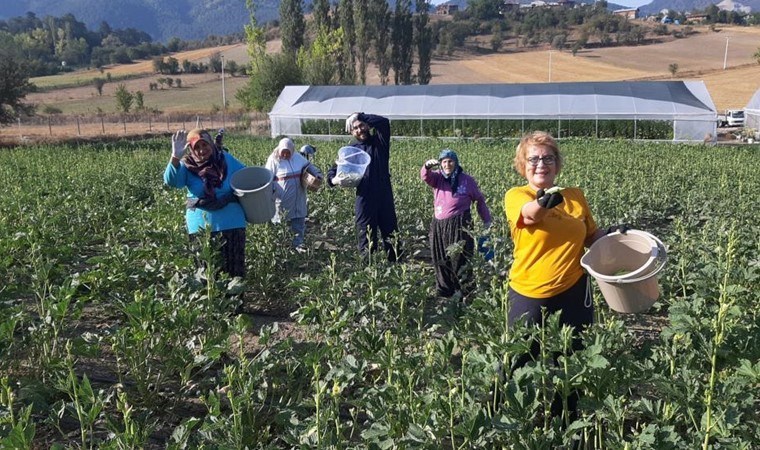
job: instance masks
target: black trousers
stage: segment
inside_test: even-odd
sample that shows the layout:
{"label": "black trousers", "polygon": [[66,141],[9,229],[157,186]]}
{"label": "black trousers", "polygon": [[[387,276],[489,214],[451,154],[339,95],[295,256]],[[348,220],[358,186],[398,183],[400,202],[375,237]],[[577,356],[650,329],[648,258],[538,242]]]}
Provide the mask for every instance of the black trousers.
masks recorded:
{"label": "black trousers", "polygon": [[401,254],[400,242],[394,242],[398,229],[397,218],[392,193],[388,192],[385,196],[379,196],[375,199],[357,198],[355,205],[355,224],[357,235],[357,248],[362,255],[378,251],[381,237],[382,245],[389,261],[396,261]]}
{"label": "black trousers", "polygon": [[[468,231],[472,224],[472,218],[469,210],[461,214],[445,219],[432,219],[429,236],[432,257],[436,278],[437,295],[450,298],[458,289],[463,295],[467,295],[473,288],[472,272],[468,263],[474,252],[474,239]],[[461,249],[456,249],[453,255],[447,252],[455,244],[461,245]]]}
{"label": "black trousers", "polygon": [[[244,277],[246,272],[245,257],[246,232],[245,228],[236,228],[211,233],[211,244],[218,249],[218,253],[219,259],[218,263],[221,270],[233,277],[237,276]],[[198,267],[205,267],[205,264],[199,257],[202,248],[201,233],[189,234],[191,248]]]}
{"label": "black trousers", "polygon": [[[509,288],[508,295],[510,306],[507,322],[511,325],[520,320],[529,325],[535,325],[544,326],[544,318],[550,314],[560,312],[560,324],[572,326],[574,330],[574,336],[572,344],[572,351],[581,350],[583,345],[579,335],[584,327],[593,323],[593,303],[587,288],[588,278],[585,273],[571,288],[553,297],[542,299],[531,298],[522,295]],[[511,372],[540,356],[540,344],[534,340],[531,344],[531,349],[529,354],[520,355],[511,368]],[[570,421],[576,420],[577,412],[578,392],[572,392],[567,400],[569,409]],[[551,406],[551,412],[553,416],[559,416],[562,412],[562,399],[556,395]],[[559,355],[555,355],[555,361]]]}

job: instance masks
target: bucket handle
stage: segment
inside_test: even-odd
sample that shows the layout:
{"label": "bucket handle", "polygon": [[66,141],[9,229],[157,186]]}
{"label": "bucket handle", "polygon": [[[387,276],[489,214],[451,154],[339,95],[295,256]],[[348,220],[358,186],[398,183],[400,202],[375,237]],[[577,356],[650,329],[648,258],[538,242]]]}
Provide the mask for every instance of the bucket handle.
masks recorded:
{"label": "bucket handle", "polygon": [[640,271],[647,267],[652,259],[656,260],[657,267],[652,271],[648,272],[646,275],[634,278],[621,278],[611,279],[607,277],[601,276],[602,281],[609,283],[620,284],[627,284],[636,283],[650,278],[657,275],[665,266],[667,262],[667,254],[666,247],[660,239],[648,232],[639,230],[630,230],[627,232],[643,235],[655,242],[656,248],[647,264],[643,265]]}
{"label": "bucket handle", "polygon": [[652,237],[656,240],[658,248],[657,255],[656,257],[658,266],[651,272],[644,276],[632,279],[623,279],[615,281],[615,283],[622,284],[634,283],[642,281],[650,278],[657,275],[665,266],[667,262],[667,253],[664,246],[660,240],[653,236]]}
{"label": "bucket handle", "polygon": [[[631,272],[628,276],[633,275],[637,275],[645,270],[654,260],[658,266],[654,271],[647,272],[647,274],[639,277],[631,278],[626,278],[618,277],[614,278],[594,273],[594,277],[608,283],[621,284],[627,284],[639,282],[654,276],[662,270],[666,264],[667,260],[667,253],[666,248],[660,239],[648,232],[640,230],[630,230],[626,233],[641,235],[652,240],[656,244],[656,248],[653,250],[653,254],[643,266],[635,271]],[[594,271],[587,267],[582,260],[581,265],[588,271]],[[621,234],[618,230],[614,233]]]}

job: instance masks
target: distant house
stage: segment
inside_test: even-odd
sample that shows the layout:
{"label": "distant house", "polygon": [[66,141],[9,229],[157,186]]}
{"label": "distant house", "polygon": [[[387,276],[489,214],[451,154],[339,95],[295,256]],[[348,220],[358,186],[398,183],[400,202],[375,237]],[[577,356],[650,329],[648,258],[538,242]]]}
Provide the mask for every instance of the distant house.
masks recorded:
{"label": "distant house", "polygon": [[708,16],[707,14],[686,14],[686,22],[691,23],[701,23],[707,20]]}
{"label": "distant house", "polygon": [[561,7],[570,9],[574,8],[575,4],[575,0],[556,0],[556,5]]}
{"label": "distant house", "polygon": [[436,15],[451,15],[457,12],[459,8],[457,4],[449,3],[444,3],[436,6]]}
{"label": "distant house", "polygon": [[628,19],[634,19],[638,18],[639,12],[639,8],[629,8],[627,9],[621,9],[613,11],[614,16],[615,15],[622,16]]}

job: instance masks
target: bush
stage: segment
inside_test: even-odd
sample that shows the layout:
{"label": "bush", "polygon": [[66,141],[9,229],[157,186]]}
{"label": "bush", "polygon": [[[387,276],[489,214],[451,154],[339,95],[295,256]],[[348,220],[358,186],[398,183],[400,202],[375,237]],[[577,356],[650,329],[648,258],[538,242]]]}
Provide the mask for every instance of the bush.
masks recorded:
{"label": "bush", "polygon": [[284,54],[263,55],[260,60],[253,64],[250,73],[250,79],[247,85],[236,93],[236,97],[246,108],[257,111],[270,111],[280,93],[285,86],[302,84],[302,77],[299,69],[292,57]]}

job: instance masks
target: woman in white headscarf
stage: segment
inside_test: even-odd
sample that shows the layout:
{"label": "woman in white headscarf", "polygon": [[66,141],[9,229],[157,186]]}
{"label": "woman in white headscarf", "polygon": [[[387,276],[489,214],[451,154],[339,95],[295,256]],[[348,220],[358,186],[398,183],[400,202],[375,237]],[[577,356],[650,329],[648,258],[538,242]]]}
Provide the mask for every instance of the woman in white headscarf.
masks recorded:
{"label": "woman in white headscarf", "polygon": [[292,245],[299,252],[305,251],[304,239],[306,228],[305,220],[308,213],[307,206],[307,193],[301,182],[301,177],[304,171],[309,173],[321,180],[323,175],[320,170],[295,150],[295,146],[291,138],[282,138],[269,157],[265,166],[274,173],[276,212],[272,222],[277,223],[283,220],[287,220],[294,235]]}

